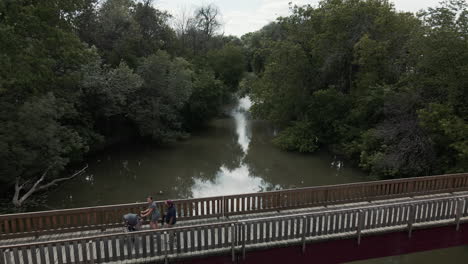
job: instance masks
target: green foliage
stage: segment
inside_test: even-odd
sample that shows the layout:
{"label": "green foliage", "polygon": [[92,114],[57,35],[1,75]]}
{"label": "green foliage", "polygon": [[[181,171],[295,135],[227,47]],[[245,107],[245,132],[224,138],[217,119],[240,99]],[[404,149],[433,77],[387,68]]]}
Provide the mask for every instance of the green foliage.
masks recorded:
{"label": "green foliage", "polygon": [[334,142],[338,142],[341,136],[340,129],[351,107],[351,101],[349,97],[333,88],[317,91],[311,97],[307,107],[306,115],[308,119],[313,125],[316,135],[321,143],[326,144],[333,144]]}
{"label": "green foliage", "polygon": [[289,42],[281,42],[273,47],[264,73],[254,83],[252,90],[252,99],[255,103],[252,110],[257,116],[270,120],[279,125],[284,125],[291,120],[297,120],[302,118],[307,99],[309,78],[308,69],[309,69],[306,55],[299,45]]}
{"label": "green foliage", "polygon": [[[191,129],[217,115],[227,91],[226,84],[234,91],[244,71],[244,57],[239,38],[219,36],[214,32],[203,40],[204,53],[187,60],[179,56],[186,51],[178,48],[175,31],[168,25],[170,14],[156,9],[150,0],[141,1],[131,0],[75,0],[57,1],[52,0],[30,1],[22,0],[14,1],[8,0],[0,2],[0,124],[0,181],[5,190],[11,190],[17,179],[22,193],[28,191],[48,168],[46,183],[61,175],[71,165],[82,161],[85,154],[136,136],[158,143],[170,142],[186,136]],[[212,58],[213,64],[209,64],[206,53],[215,48],[220,58]],[[212,67],[218,67],[215,78]]]}
{"label": "green foliage", "polygon": [[256,116],[270,120],[283,129],[275,140],[276,144],[287,150],[315,151],[315,147],[326,146],[338,153],[344,154],[372,174],[387,178],[417,176],[425,174],[458,172],[467,171],[467,123],[468,109],[467,99],[468,74],[468,11],[466,1],[446,1],[440,7],[431,8],[416,15],[397,12],[387,0],[323,0],[316,6],[295,6],[290,16],[281,18],[257,32],[250,33],[242,37],[248,60],[249,69],[258,76],[253,82],[251,96],[254,102],[253,111]]}
{"label": "green foliage", "polygon": [[438,159],[436,164],[442,171],[453,172],[464,172],[468,170],[468,125],[466,121],[454,114],[454,108],[447,105],[434,103],[431,103],[424,109],[419,110],[418,112],[422,127],[428,131],[432,140],[438,147],[439,155],[444,159]]}
{"label": "green foliage", "polygon": [[[2,120],[2,125],[0,128],[0,170],[2,173],[1,181],[6,184],[10,184],[15,178],[20,177],[26,180],[34,178],[52,164],[55,164],[51,174],[55,174],[63,169],[70,161],[79,159],[82,153],[86,152],[88,148],[86,143],[83,139],[72,127],[62,124],[64,118],[70,115],[75,115],[72,105],[57,98],[51,93],[48,93],[43,96],[37,97],[32,97],[19,106],[17,113],[8,120]],[[2,110],[2,117],[5,113]]]}
{"label": "green foliage", "polygon": [[282,131],[279,134],[272,142],[284,150],[297,151],[305,153],[309,153],[313,152],[318,149],[318,138],[313,134],[314,128],[311,123],[303,121],[302,122],[298,121],[293,123],[293,124]]}
{"label": "green foliage", "polygon": [[187,121],[187,125],[191,127],[198,127],[204,124],[208,120],[215,117],[219,114],[221,106],[223,105],[223,99],[227,91],[222,82],[216,79],[215,78],[213,72],[204,71],[195,73],[194,77],[193,86],[193,91],[189,99],[185,112],[185,117]]}
{"label": "green foliage", "polygon": [[216,78],[222,80],[227,87],[232,91],[236,90],[242,77],[246,67],[243,51],[240,47],[230,44],[228,44],[219,50],[215,50],[208,52],[207,57],[208,63],[214,71]]}
{"label": "green foliage", "polygon": [[135,92],[132,97],[130,105],[130,118],[137,124],[141,136],[149,136],[154,140],[160,142],[168,142],[176,140],[185,134],[181,132],[182,124],[182,118],[181,113],[182,109],[189,99],[192,92],[192,72],[190,68],[190,64],[182,58],[171,59],[169,55],[163,51],[158,51],[157,53],[144,59],[138,69],[138,74],[143,78],[144,82],[142,88]]}

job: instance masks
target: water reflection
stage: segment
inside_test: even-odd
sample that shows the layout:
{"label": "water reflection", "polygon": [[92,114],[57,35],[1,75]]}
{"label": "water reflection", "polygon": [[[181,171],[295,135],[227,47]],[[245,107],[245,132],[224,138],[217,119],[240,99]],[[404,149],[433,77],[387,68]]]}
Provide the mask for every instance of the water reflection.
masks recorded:
{"label": "water reflection", "polygon": [[276,189],[344,183],[364,180],[366,176],[359,171],[345,165],[340,159],[323,152],[310,155],[282,151],[270,144],[275,132],[270,123],[251,119],[248,110],[252,104],[249,98],[242,98],[233,110],[230,118],[215,119],[206,130],[195,132],[189,140],[179,142],[172,146],[160,147],[138,144],[120,145],[88,159],[89,167],[86,175],[70,180],[49,193],[48,206],[55,208],[63,208],[143,201],[147,195],[154,195],[155,199],[200,197],[225,194],[242,193]]}
{"label": "water reflection", "polygon": [[252,103],[249,97],[245,97],[240,99],[237,107],[233,109],[231,114],[235,120],[236,126],[236,130],[238,137],[238,142],[242,149],[245,155],[247,153],[251,139],[251,132],[247,122],[247,113],[251,107]]}
{"label": "water reflection", "polygon": [[249,97],[245,97],[240,99],[239,100],[238,105],[232,110],[231,114],[235,122],[237,137],[238,137],[237,141],[243,152],[243,154],[238,167],[230,169],[223,165],[219,169],[214,180],[205,180],[198,178],[194,178],[194,184],[192,188],[192,197],[202,197],[223,195],[254,192],[272,189],[273,185],[258,177],[251,175],[249,167],[244,161],[249,149],[249,145],[251,141],[251,130],[250,123],[247,122],[247,115],[252,103]]}
{"label": "water reflection", "polygon": [[241,164],[241,166],[232,170],[230,170],[223,166],[220,169],[214,181],[203,181],[199,179],[195,179],[195,182],[192,188],[193,197],[202,197],[224,195],[262,191],[272,185],[267,183],[258,177],[252,177],[249,172],[249,167],[245,164]]}

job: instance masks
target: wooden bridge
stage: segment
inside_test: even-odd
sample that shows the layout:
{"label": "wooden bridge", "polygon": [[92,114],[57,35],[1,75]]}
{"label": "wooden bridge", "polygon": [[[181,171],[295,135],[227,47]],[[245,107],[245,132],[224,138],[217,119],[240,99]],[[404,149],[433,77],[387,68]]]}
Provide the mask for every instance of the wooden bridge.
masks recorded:
{"label": "wooden bridge", "polygon": [[318,242],[351,239],[358,245],[368,237],[403,232],[410,238],[415,230],[451,227],[457,233],[468,220],[468,173],[393,180],[305,188],[268,192],[192,199],[176,200],[178,219],[177,227],[155,230],[146,229],[138,232],[123,232],[122,215],[129,212],[138,212],[146,207],[147,203],[139,203],[37,212],[0,215],[0,264],[38,263],[120,263],[124,261],[136,263],[179,262],[201,260],[206,262],[211,258],[217,262],[248,262],[258,252],[274,248],[298,248],[297,255],[304,254]]}

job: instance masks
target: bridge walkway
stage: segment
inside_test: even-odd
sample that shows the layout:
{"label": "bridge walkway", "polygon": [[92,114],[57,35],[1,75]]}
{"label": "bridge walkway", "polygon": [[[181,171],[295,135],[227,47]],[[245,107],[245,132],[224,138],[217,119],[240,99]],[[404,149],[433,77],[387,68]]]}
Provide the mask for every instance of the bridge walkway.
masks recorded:
{"label": "bridge walkway", "polygon": [[318,240],[326,240],[347,237],[356,237],[359,244],[362,236],[373,233],[390,232],[407,229],[410,235],[414,228],[442,225],[457,225],[468,221],[467,192],[452,193],[394,199],[382,201],[365,202],[323,207],[307,208],[277,212],[269,212],[260,214],[235,216],[228,219],[204,219],[202,225],[200,220],[186,221],[177,227],[168,229],[150,230],[128,233],[121,233],[118,229],[105,231],[110,233],[96,235],[95,233],[85,234],[81,232],[74,234],[65,234],[73,237],[49,240],[42,238],[34,243],[14,241],[15,245],[5,245],[0,247],[0,264],[39,263],[83,263],[106,262],[104,263],[127,261],[138,263],[150,261],[166,261],[176,258],[186,258],[201,255],[225,253],[238,254],[245,257],[246,252],[255,248],[260,248],[309,243]]}

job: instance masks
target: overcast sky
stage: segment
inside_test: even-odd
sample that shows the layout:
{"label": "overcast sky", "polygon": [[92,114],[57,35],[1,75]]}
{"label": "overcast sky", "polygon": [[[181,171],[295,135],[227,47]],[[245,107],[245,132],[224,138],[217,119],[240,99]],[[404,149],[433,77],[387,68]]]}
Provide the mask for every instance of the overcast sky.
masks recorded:
{"label": "overcast sky", "polygon": [[[210,0],[155,0],[154,5],[159,9],[166,10],[173,15],[176,16],[181,13],[181,9],[189,10],[193,10],[202,5],[212,3],[219,7],[221,11],[225,35],[232,35],[241,36],[246,33],[258,30],[270,22],[275,20],[279,16],[284,16],[289,14],[288,3],[291,2],[298,5],[309,4],[316,5],[320,0]],[[401,10],[415,12],[425,8],[437,6],[440,0],[392,0],[397,10]]]}

